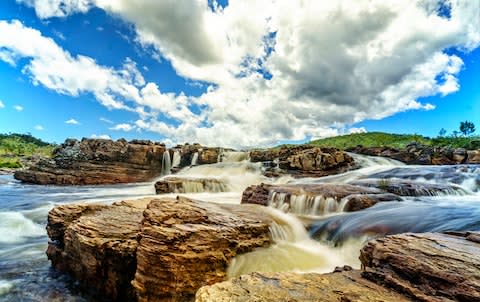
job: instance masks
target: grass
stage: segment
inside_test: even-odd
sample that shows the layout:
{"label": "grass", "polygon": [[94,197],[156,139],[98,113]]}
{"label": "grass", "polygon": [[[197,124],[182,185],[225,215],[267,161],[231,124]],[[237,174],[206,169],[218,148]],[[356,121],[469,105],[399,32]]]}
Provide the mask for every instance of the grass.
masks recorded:
{"label": "grass", "polygon": [[415,134],[395,134],[379,132],[369,132],[367,133],[358,133],[321,139],[309,142],[311,145],[327,147],[335,147],[341,149],[353,148],[359,145],[366,147],[389,147],[402,149],[412,142],[416,142],[423,145],[439,147],[465,148],[468,149],[480,149],[480,136],[462,137],[444,137],[430,138]]}
{"label": "grass", "polygon": [[55,146],[55,145],[45,142],[28,134],[18,134],[14,133],[12,134],[0,134],[0,168],[18,168],[22,167],[20,160],[21,157],[28,156],[35,156],[50,157]]}

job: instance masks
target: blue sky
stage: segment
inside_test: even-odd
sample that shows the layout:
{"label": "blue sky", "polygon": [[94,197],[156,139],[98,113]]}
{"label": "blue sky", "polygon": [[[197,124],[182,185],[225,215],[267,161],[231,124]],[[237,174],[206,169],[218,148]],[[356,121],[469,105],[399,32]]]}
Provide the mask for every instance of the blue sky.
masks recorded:
{"label": "blue sky", "polygon": [[68,137],[97,137],[153,139],[171,144],[188,142],[237,147],[261,146],[359,131],[382,131],[436,136],[442,126],[449,132],[457,129],[460,121],[471,120],[480,127],[480,1],[389,1],[353,2],[337,0],[326,3],[308,0],[301,4],[290,1],[173,1],[83,0],[79,1],[25,0],[5,0],[0,3],[0,133],[12,132],[29,133],[48,141],[61,142]]}

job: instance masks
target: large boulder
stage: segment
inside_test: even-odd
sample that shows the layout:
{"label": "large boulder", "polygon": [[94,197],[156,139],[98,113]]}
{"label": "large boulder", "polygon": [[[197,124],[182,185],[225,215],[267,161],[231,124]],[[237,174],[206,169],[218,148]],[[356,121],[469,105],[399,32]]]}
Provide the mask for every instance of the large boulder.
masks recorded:
{"label": "large boulder", "polygon": [[280,148],[263,150],[254,150],[250,152],[250,160],[253,162],[263,162],[268,176],[278,176],[284,174],[290,174],[298,177],[323,176],[340,173],[345,171],[353,165],[353,158],[343,151],[333,148],[316,147],[308,145],[301,145],[292,147],[286,146]]}
{"label": "large boulder", "polygon": [[232,258],[239,254],[250,252],[255,248],[268,246],[270,242],[269,227],[272,219],[254,206],[226,205],[219,205],[185,199],[158,199],[146,198],[141,200],[120,202],[112,205],[71,205],[54,207],[49,213],[47,229],[50,239],[47,255],[55,269],[69,274],[77,280],[81,288],[93,295],[109,301],[188,301],[193,300],[196,290],[202,286],[226,280],[227,267]]}
{"label": "large boulder", "polygon": [[77,185],[109,184],[147,181],[159,175],[162,168],[162,158],[165,148],[163,144],[136,140],[128,142],[123,139],[116,141],[101,139],[85,139],[81,141],[70,139],[54,150],[54,157],[49,160],[43,160],[32,166],[27,170],[18,171],[13,175],[17,179],[29,183],[44,184]]}

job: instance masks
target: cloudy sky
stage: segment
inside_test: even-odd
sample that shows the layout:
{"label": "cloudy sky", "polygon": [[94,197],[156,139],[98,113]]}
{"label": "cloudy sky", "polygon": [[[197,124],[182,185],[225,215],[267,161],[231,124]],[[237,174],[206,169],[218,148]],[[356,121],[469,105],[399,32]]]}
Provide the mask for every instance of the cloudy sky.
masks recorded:
{"label": "cloudy sky", "polygon": [[0,132],[29,132],[48,141],[62,142],[67,137],[147,138],[171,144],[189,142],[236,147],[263,146],[360,131],[384,131],[435,136],[442,127],[450,132],[456,129],[460,121],[467,119],[480,124],[480,0],[394,0],[330,1],[252,0],[209,1],[197,0],[1,0],[0,5]]}

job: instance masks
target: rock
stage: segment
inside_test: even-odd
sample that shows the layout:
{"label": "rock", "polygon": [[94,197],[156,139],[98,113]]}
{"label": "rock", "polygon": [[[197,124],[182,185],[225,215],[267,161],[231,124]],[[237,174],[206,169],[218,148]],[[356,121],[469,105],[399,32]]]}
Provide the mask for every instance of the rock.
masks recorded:
{"label": "rock", "polygon": [[70,274],[79,281],[80,287],[89,293],[95,296],[105,297],[113,301],[135,301],[135,293],[130,283],[134,276],[136,268],[136,251],[143,209],[123,204],[110,206],[84,205],[74,205],[55,207],[49,214],[47,229],[51,240],[48,247],[47,255],[56,270]]}
{"label": "rock", "polygon": [[406,233],[370,241],[361,251],[360,258],[365,269],[362,275],[369,280],[393,289],[420,301],[480,301],[480,244],[467,240],[473,236],[478,236],[478,233],[467,233],[456,235],[432,233],[416,234]]}
{"label": "rock", "polygon": [[[307,145],[301,145],[292,147],[285,146],[277,149],[255,150],[250,152],[250,160],[253,162],[264,162],[264,165],[267,169],[267,176],[276,176],[284,174],[290,174],[297,177],[324,176],[343,172],[350,168],[353,164],[353,158],[346,153],[337,149],[333,148],[316,147]],[[278,167],[274,163],[278,160]]]}
{"label": "rock", "polygon": [[54,150],[54,159],[40,161],[27,170],[18,171],[13,175],[17,179],[29,183],[44,184],[77,185],[109,184],[147,181],[159,175],[161,171],[163,153],[165,149],[164,145],[145,141],[133,141],[128,143],[124,140],[115,141],[100,139],[85,139],[81,141],[70,139]]}
{"label": "rock", "polygon": [[249,252],[258,247],[270,245],[269,230],[270,218],[253,207],[244,207],[236,205],[219,205],[192,201],[182,198],[177,201],[167,201],[153,200],[145,211],[143,223],[141,230],[142,235],[137,252],[138,265],[133,284],[137,292],[138,301],[191,301],[199,287],[224,281],[226,277],[226,271],[230,260],[238,254]]}
{"label": "rock", "polygon": [[220,153],[220,148],[213,148],[203,147],[199,152],[198,160],[198,164],[200,165],[207,164],[213,164],[218,162],[218,160]]}
{"label": "rock", "polygon": [[196,143],[191,145],[190,144],[180,145],[175,147],[175,149],[180,151],[181,157],[180,163],[178,167],[180,168],[187,167],[192,165],[192,160],[196,153],[197,160],[195,164],[198,165],[208,164],[212,164],[217,163],[221,153],[223,149],[216,147],[206,147]]}
{"label": "rock", "polygon": [[155,183],[155,189],[157,194],[174,193],[189,193],[212,192],[225,192],[229,190],[225,182],[220,179],[214,178],[192,178],[170,177],[166,177]]}
{"label": "rock", "polygon": [[467,158],[465,163],[470,164],[480,164],[480,150],[470,150],[468,151],[467,152]]}
{"label": "rock", "polygon": [[378,202],[385,201],[397,201],[402,199],[399,196],[391,194],[382,194],[381,190],[375,188],[371,188],[346,184],[324,184],[272,185],[263,184],[259,185],[253,185],[245,189],[242,196],[242,204],[249,203],[275,207],[291,213],[302,215],[318,215],[338,211],[341,204],[345,204],[345,211],[354,211],[366,208],[372,206]]}
{"label": "rock", "polygon": [[319,301],[332,302],[345,301],[369,302],[374,301],[394,302],[413,301],[393,291],[380,286],[361,277],[360,271],[344,271],[328,274],[317,274],[313,273],[301,274],[289,272],[273,273],[254,273],[238,277],[228,281],[200,288],[196,295],[196,302],[263,302],[296,301],[314,302]]}
{"label": "rock", "polygon": [[141,200],[119,202],[109,206],[99,205],[72,205],[56,207],[50,211],[47,228],[50,239],[47,255],[55,269],[72,275],[78,282],[81,288],[93,295],[109,301],[192,301],[197,288],[225,280],[228,262],[237,255],[249,252],[258,247],[265,247],[270,244],[269,227],[272,219],[254,206],[224,205],[212,204],[181,198],[177,200],[145,198]]}
{"label": "rock", "polygon": [[450,195],[466,194],[466,193],[461,187],[454,185],[440,184],[412,181],[408,180],[388,179],[366,179],[364,180],[358,180],[351,183],[353,185],[377,188],[387,192],[401,196],[427,196]]}
{"label": "rock", "polygon": [[452,158],[454,162],[459,163],[464,163],[467,157],[467,153],[466,149],[462,148],[458,148],[459,149],[455,149],[453,152]]}

